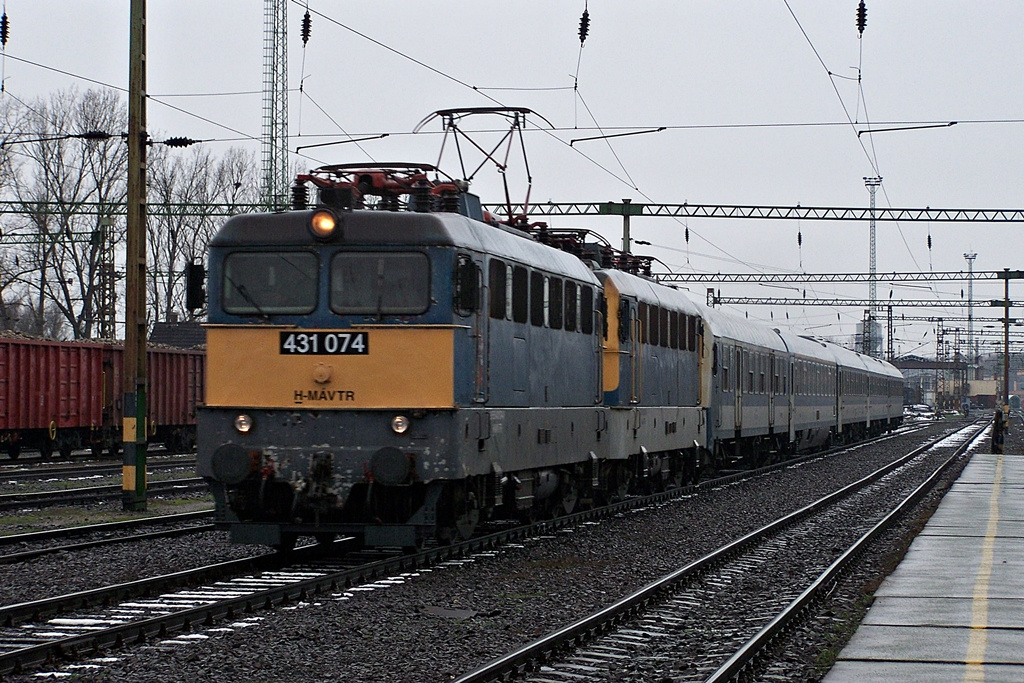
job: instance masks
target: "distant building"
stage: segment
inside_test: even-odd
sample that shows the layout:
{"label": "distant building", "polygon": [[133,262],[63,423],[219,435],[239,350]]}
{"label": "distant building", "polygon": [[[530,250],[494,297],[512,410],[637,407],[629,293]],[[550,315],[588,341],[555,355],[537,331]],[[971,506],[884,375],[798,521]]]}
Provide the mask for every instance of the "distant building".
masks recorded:
{"label": "distant building", "polygon": [[195,349],[204,348],[206,344],[206,335],[205,330],[199,322],[189,321],[191,322],[159,322],[154,324],[149,339],[150,344],[155,344],[185,349]]}

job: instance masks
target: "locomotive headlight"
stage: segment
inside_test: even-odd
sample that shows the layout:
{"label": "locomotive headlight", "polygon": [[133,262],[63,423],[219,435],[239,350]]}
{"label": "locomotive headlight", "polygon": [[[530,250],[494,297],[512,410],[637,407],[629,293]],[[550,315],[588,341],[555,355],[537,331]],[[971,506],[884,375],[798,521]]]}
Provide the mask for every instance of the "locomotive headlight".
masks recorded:
{"label": "locomotive headlight", "polygon": [[410,425],[410,419],[403,415],[397,415],[391,419],[391,429],[397,434],[402,434],[406,432]]}
{"label": "locomotive headlight", "polygon": [[337,220],[335,216],[331,211],[323,210],[318,210],[312,216],[310,220],[310,228],[316,238],[323,239],[328,239],[334,234],[337,227]]}
{"label": "locomotive headlight", "polygon": [[246,434],[253,428],[253,419],[247,414],[239,414],[234,421],[234,426],[239,433]]}

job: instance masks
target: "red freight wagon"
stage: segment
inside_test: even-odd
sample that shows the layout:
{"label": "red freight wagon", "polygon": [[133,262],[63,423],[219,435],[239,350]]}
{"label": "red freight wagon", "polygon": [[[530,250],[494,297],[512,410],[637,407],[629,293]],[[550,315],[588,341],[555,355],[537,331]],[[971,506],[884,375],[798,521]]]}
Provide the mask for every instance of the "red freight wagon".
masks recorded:
{"label": "red freight wagon", "polygon": [[[56,450],[66,457],[75,449],[90,448],[95,456],[105,450],[116,454],[122,441],[122,381],[123,349],[120,345],[92,342],[59,342],[19,338],[0,337],[0,441],[13,459],[24,448],[39,449],[46,458]],[[188,449],[194,444],[196,406],[203,401],[204,351],[151,348],[147,354],[148,398],[148,434],[150,441],[162,442],[171,450]]]}

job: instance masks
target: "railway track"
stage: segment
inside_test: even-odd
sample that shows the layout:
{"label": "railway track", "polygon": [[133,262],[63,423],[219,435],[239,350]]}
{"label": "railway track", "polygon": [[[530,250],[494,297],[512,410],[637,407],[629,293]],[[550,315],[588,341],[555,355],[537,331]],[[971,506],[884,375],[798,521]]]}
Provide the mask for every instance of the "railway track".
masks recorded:
{"label": "railway track", "polygon": [[[121,475],[124,464],[119,462],[75,463],[56,465],[48,463],[41,467],[26,467],[20,460],[16,466],[7,465],[0,468],[0,479],[4,482],[17,482],[44,481],[50,479],[64,479]],[[185,457],[165,456],[158,459],[150,458],[147,462],[147,471],[152,472],[172,471],[177,469],[188,468],[194,471],[196,463],[195,455]]]}
{"label": "railway track", "polygon": [[[43,491],[4,494],[0,495],[0,510],[8,510],[23,507],[42,507],[110,500],[119,500],[122,494],[122,484],[62,489]],[[148,481],[147,491],[153,495],[172,493],[181,494],[208,491],[208,484],[200,477],[190,477],[180,479]]]}
{"label": "railway track", "polygon": [[[215,529],[215,524],[191,524],[196,521],[213,520],[213,510],[157,516],[121,521],[0,536],[0,548],[48,543],[52,541],[71,539],[78,537],[93,537],[88,540],[64,543],[0,554],[0,564],[12,564],[59,552],[71,552],[120,543],[151,539],[170,538],[186,534],[207,532]],[[188,525],[154,531],[137,531],[151,527],[182,524]]]}
{"label": "railway track", "polygon": [[[535,683],[673,680],[726,681],[750,673],[762,663],[767,649],[835,579],[838,574],[871,540],[918,500],[985,430],[976,426],[950,456],[948,449],[929,457],[951,437],[939,437],[868,476],[703,557],[596,612],[458,678],[456,683],[519,680]],[[891,500],[909,468],[928,468],[922,484],[899,492],[899,503],[893,507]],[[848,548],[836,548],[842,536],[853,536]]]}
{"label": "railway track", "polygon": [[[578,525],[689,494],[697,490],[721,485],[830,454],[814,454],[763,468],[657,494],[626,500],[609,506],[527,526],[502,530],[450,546],[430,548],[412,555],[351,553],[339,559],[323,557],[315,547],[302,548],[289,558],[271,555],[231,562],[152,579],[0,608],[0,674],[29,670],[44,663],[84,657],[110,648],[184,633],[200,625],[210,625],[260,607],[273,607],[318,595],[335,594],[351,586],[374,581],[403,581],[403,576],[424,567],[490,552],[499,545],[553,532],[560,528]],[[343,539],[334,543],[334,549],[344,550],[348,541]]]}

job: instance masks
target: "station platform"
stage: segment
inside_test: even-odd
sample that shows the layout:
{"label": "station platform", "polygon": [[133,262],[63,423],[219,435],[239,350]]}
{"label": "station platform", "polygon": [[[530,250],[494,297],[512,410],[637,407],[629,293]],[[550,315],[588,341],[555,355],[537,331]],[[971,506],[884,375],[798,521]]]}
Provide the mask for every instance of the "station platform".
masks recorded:
{"label": "station platform", "polygon": [[878,681],[924,682],[947,681],[1024,681],[1024,454],[993,454],[977,451],[907,552],[897,569],[883,581],[865,618],[823,680],[827,683]]}

